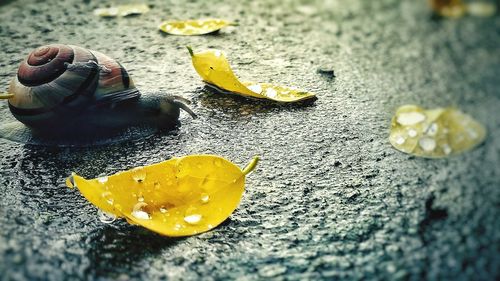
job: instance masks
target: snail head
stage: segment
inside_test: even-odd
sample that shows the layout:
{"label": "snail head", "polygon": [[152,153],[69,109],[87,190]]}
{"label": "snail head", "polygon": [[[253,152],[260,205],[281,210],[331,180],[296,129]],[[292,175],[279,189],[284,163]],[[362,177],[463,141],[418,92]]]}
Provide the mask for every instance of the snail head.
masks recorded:
{"label": "snail head", "polygon": [[197,118],[196,114],[187,106],[191,102],[184,98],[177,96],[166,96],[160,97],[149,97],[141,98],[140,102],[148,105],[142,108],[150,108],[150,113],[145,115],[153,116],[153,122],[157,124],[155,125],[160,128],[168,128],[173,127],[178,125],[178,120],[180,113],[181,109],[185,111],[194,118]]}

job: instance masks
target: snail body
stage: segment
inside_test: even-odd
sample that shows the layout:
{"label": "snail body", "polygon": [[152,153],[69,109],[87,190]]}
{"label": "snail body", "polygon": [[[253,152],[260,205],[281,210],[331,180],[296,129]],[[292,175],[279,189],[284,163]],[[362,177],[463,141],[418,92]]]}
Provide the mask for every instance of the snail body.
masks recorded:
{"label": "snail body", "polygon": [[[11,81],[8,95],[3,97],[8,100],[9,108],[13,116],[27,127],[33,135],[58,139],[81,139],[91,136],[100,136],[107,137],[125,129],[133,127],[149,127],[154,130],[174,128],[179,125],[178,120],[181,108],[185,110],[194,117],[194,113],[187,107],[185,99],[171,96],[161,97],[153,95],[141,95],[125,68],[118,62],[102,53],[71,45],[53,44],[36,48],[21,64],[16,76]],[[0,135],[15,140],[12,133],[0,129]]]}

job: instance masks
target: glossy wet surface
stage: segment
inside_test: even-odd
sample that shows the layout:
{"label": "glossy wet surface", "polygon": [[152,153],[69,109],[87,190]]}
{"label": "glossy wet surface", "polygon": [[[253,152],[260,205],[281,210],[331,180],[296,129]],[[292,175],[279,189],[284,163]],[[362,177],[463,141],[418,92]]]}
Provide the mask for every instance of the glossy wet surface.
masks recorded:
{"label": "glossy wet surface", "polygon": [[[157,1],[149,13],[133,18],[101,19],[91,13],[100,4],[87,1],[13,1],[0,7],[0,89],[6,89],[21,60],[34,48],[49,43],[69,43],[91,48],[114,57],[125,66],[143,94],[157,90],[190,98],[199,118],[193,121],[186,113],[181,114],[182,127],[177,131],[119,145],[82,149],[33,147],[0,140],[0,275],[3,280],[88,280],[225,279],[245,276],[249,280],[264,278],[303,280],[324,278],[396,280],[493,280],[499,278],[500,209],[500,117],[499,17],[432,21],[423,1],[379,1],[326,1],[326,6],[299,4],[303,1],[257,1],[227,5],[217,1],[190,2],[182,4]],[[166,238],[118,220],[111,223],[76,191],[65,187],[64,180],[73,171],[90,178],[183,155],[213,152],[243,166],[257,153],[263,158],[255,171],[248,177],[242,204],[228,220],[211,232],[184,239]],[[417,104],[425,108],[455,106],[484,125],[488,131],[484,144],[464,154],[441,160],[418,159],[393,149],[388,139],[391,117],[402,104]],[[203,84],[192,66],[186,44],[196,49],[217,48],[231,54],[231,65],[243,80],[289,85],[316,93],[319,100],[308,106],[277,106],[264,102],[203,92]],[[163,34],[157,28],[163,20],[216,17],[239,21],[239,26],[225,29],[218,35],[198,37],[176,37]],[[334,69],[335,78],[317,72]],[[5,103],[0,105],[0,114],[9,114]]]}

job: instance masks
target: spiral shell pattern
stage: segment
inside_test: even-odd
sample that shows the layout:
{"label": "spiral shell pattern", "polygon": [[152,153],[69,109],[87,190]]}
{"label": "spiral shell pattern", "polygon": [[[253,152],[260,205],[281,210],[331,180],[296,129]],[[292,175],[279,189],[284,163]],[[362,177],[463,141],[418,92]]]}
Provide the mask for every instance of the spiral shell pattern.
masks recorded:
{"label": "spiral shell pattern", "polygon": [[67,124],[74,117],[93,107],[115,102],[138,98],[140,94],[134,85],[127,72],[119,63],[103,54],[76,46],[57,44],[53,44],[40,47],[30,53],[20,66],[17,75],[11,82],[9,92],[15,95],[9,101],[9,107],[15,118],[30,127],[37,128],[52,126],[63,119]]}

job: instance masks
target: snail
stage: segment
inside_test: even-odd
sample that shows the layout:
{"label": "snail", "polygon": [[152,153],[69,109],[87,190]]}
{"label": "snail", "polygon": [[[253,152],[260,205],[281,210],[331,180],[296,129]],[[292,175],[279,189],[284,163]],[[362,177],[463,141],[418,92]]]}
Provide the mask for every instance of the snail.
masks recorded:
{"label": "snail", "polygon": [[[12,114],[18,121],[7,123],[1,118],[0,136],[11,140],[36,144],[42,144],[47,141],[58,144],[83,142],[88,140],[93,142],[100,138],[99,142],[113,142],[136,135],[140,135],[161,129],[171,129],[178,126],[180,109],[184,110],[194,118],[197,116],[188,108],[189,101],[181,97],[175,96],[141,95],[125,68],[115,60],[99,52],[72,45],[52,44],[37,48],[21,63],[16,76],[12,80],[7,94],[0,95],[0,99],[5,99]],[[136,132],[131,134],[132,127]]]}

